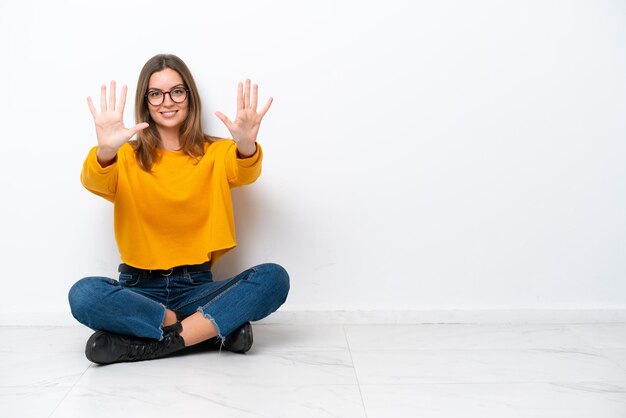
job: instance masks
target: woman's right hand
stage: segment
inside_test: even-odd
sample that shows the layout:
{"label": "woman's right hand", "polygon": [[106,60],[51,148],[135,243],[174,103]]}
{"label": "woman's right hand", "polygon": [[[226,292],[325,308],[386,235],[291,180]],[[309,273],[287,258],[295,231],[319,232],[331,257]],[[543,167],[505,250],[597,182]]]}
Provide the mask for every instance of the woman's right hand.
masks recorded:
{"label": "woman's right hand", "polygon": [[119,101],[116,108],[116,85],[115,81],[111,81],[108,102],[106,96],[106,85],[101,85],[100,110],[99,114],[93,104],[91,97],[87,98],[88,105],[95,122],[98,146],[96,154],[99,162],[103,167],[112,163],[120,147],[127,142],[138,132],[148,127],[148,123],[143,122],[138,124],[132,128],[125,128],[123,120],[123,114],[126,98],[127,90],[127,86],[123,86]]}

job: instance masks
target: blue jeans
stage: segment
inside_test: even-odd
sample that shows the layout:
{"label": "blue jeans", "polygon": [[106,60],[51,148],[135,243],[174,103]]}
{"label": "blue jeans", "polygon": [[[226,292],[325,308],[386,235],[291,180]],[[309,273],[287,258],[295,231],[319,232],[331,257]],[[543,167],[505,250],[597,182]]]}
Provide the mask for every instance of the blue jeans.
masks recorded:
{"label": "blue jeans", "polygon": [[276,264],[263,264],[251,268],[227,280],[213,281],[212,271],[189,272],[185,269],[182,273],[168,276],[148,277],[141,273],[121,273],[118,281],[104,277],[91,277],[83,278],[73,285],[69,292],[69,299],[72,315],[81,323],[95,330],[103,330],[116,333],[161,340],[163,335],[162,326],[167,308],[188,317],[198,311],[213,322],[221,339],[246,322],[259,320],[276,311],[285,302],[289,289],[289,276],[283,268]]}

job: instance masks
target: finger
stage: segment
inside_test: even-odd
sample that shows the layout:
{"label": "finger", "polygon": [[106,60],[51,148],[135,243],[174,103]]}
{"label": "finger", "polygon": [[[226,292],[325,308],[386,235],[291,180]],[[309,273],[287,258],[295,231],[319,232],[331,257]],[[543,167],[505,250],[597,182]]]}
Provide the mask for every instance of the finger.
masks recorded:
{"label": "finger", "polygon": [[105,112],[107,110],[106,99],[106,85],[102,85],[101,87],[100,102],[101,109],[101,113]]}
{"label": "finger", "polygon": [[250,106],[251,104],[251,109],[256,112],[258,103],[258,86],[259,85],[255,84],[253,86]]}
{"label": "finger", "polygon": [[125,104],[127,93],[127,87],[125,84],[122,88],[118,105],[118,111],[122,114],[123,114],[125,106]]}
{"label": "finger", "polygon": [[91,97],[88,97],[87,99],[87,103],[90,111],[94,119],[97,117],[97,112],[93,104]]}
{"label": "finger", "polygon": [[241,82],[238,83],[237,100],[237,110],[243,110],[244,108],[243,89],[243,83]]}
{"label": "finger", "polygon": [[230,130],[232,123],[228,117],[222,113],[220,112],[215,112],[215,115],[223,122],[226,127]]}
{"label": "finger", "polygon": [[110,82],[109,103],[109,110],[110,110],[114,111],[116,106],[116,84],[115,80]]}
{"label": "finger", "polygon": [[271,96],[268,101],[264,107],[263,107],[259,113],[260,117],[263,118],[265,114],[266,114],[270,107],[273,102],[273,98]]}
{"label": "finger", "polygon": [[248,109],[249,107],[250,109],[250,80],[248,79],[247,78],[245,83],[244,98],[244,108]]}

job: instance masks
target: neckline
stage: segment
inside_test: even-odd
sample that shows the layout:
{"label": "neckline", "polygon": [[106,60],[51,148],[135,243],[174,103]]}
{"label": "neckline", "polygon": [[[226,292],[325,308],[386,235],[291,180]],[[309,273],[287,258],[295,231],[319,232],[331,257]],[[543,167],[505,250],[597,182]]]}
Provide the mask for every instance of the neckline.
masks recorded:
{"label": "neckline", "polygon": [[180,150],[174,151],[161,148],[159,148],[159,152],[161,156],[161,158],[167,158],[165,159],[175,158],[186,157],[187,155],[184,151]]}

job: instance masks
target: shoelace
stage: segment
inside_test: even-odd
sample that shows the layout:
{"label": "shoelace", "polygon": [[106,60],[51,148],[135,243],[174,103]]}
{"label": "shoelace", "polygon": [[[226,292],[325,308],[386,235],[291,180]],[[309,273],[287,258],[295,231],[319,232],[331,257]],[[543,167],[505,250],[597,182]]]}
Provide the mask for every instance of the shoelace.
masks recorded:
{"label": "shoelace", "polygon": [[156,353],[160,351],[166,353],[173,343],[173,335],[166,335],[162,341],[147,341],[143,343],[139,343],[129,344],[127,356],[129,359],[136,360],[145,360],[154,358]]}

